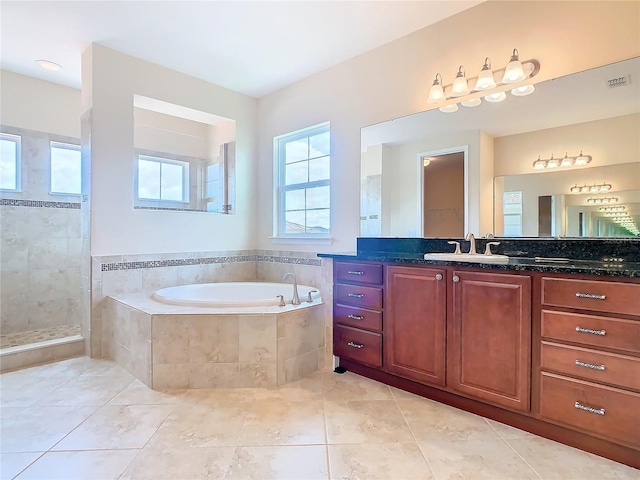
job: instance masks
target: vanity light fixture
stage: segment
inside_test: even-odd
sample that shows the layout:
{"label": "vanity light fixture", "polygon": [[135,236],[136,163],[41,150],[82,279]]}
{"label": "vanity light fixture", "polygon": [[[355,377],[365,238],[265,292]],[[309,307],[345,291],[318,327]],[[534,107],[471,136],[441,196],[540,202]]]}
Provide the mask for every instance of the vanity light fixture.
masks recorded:
{"label": "vanity light fixture", "polygon": [[[579,166],[585,165],[591,162],[592,158],[590,155],[583,155],[581,150],[579,157],[569,157],[566,152],[565,155],[562,159],[555,159],[552,154],[550,159],[541,159],[540,156],[533,163],[533,168],[536,170],[548,168]],[[576,191],[572,189],[572,193],[579,193],[580,190]],[[599,189],[596,191],[607,191]],[[590,190],[582,190],[582,192],[586,191]]]}
{"label": "vanity light fixture", "polygon": [[[479,92],[483,92],[486,102],[497,103],[505,100],[507,96],[504,88],[508,85],[521,83],[535,76],[539,70],[540,64],[535,60],[530,60],[523,63],[519,60],[518,50],[514,49],[508,65],[503,69],[492,71],[490,58],[486,57],[482,69],[475,80],[473,90],[470,89],[465,70],[461,64],[451,85],[444,86],[441,74],[437,73],[430,89],[427,101],[429,103],[439,103],[454,99],[462,99],[459,103],[466,107],[475,107],[482,103],[481,99],[476,96],[472,98],[463,99],[463,97]],[[510,90],[513,96],[526,96],[536,91],[533,85],[514,85]],[[457,102],[439,107],[440,110],[447,113],[458,111]],[[495,80],[497,76],[502,79],[498,82]]]}
{"label": "vanity light fixture", "polygon": [[602,184],[585,185],[581,187],[576,185],[570,189],[571,193],[592,193],[607,192],[613,187],[609,184],[604,183]]}
{"label": "vanity light fixture", "polygon": [[617,197],[604,197],[602,198],[598,197],[594,198],[592,197],[587,199],[587,203],[590,204],[610,204],[619,202]]}
{"label": "vanity light fixture", "polygon": [[626,207],[622,205],[618,206],[610,207],[600,207],[598,210],[602,212],[613,212],[624,211]]}

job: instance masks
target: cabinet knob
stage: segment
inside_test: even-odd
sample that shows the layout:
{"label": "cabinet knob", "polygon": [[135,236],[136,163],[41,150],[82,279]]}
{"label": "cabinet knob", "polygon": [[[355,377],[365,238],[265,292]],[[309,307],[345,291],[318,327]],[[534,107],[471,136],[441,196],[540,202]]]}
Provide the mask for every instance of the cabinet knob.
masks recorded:
{"label": "cabinet knob", "polygon": [[459,276],[455,275],[453,277],[453,281],[454,283],[458,283],[460,280]]}
{"label": "cabinet knob", "polygon": [[435,275],[436,280],[440,281],[441,280],[443,279],[443,275],[439,273]]}

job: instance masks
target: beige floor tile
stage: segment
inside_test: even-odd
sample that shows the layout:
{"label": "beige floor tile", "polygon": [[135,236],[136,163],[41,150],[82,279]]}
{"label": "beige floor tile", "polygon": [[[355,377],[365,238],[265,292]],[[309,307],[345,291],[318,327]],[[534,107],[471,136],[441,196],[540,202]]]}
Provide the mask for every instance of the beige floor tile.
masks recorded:
{"label": "beige floor tile", "polygon": [[423,399],[424,397],[419,396],[401,389],[396,388],[394,387],[390,387],[390,389],[392,393],[394,398],[398,400],[405,399]]}
{"label": "beige floor tile", "polygon": [[491,440],[445,440],[434,436],[426,439],[417,441],[436,479],[443,480],[541,480],[538,476],[509,446],[503,439]]}
{"label": "beige floor tile", "polygon": [[372,480],[433,480],[434,477],[417,444],[413,441],[408,443],[363,444],[353,445],[329,445],[329,454],[330,471],[332,479],[357,480],[363,479]]}
{"label": "beige floor tile", "polygon": [[91,406],[66,406],[48,407],[39,406],[23,408],[2,408],[0,419],[0,446],[2,453],[11,452],[28,452],[45,451],[49,449],[95,412],[97,407]]}
{"label": "beige floor tile", "polygon": [[537,438],[507,440],[513,448],[533,469],[537,474],[545,480],[640,480],[640,470],[629,467],[547,439],[536,437]]}
{"label": "beige floor tile", "polygon": [[234,405],[218,405],[214,407],[207,405],[202,406],[191,404],[189,405],[177,405],[151,440],[148,445],[160,448],[169,447],[204,447],[235,446],[247,414],[245,407]]}
{"label": "beige floor tile", "polygon": [[103,405],[108,402],[134,380],[132,376],[127,373],[123,374],[104,376],[80,376],[71,380],[38,401],[37,405],[55,406],[58,405]]}
{"label": "beige floor tile", "polygon": [[410,442],[414,439],[394,400],[375,400],[373,401],[351,401],[339,402],[325,401],[325,413],[328,443],[333,444],[376,443]]}
{"label": "beige floor tile", "polygon": [[49,452],[44,455],[18,476],[16,480],[117,480],[140,451],[132,448],[131,450],[103,450],[81,451]]}
{"label": "beige floor tile", "polygon": [[250,408],[238,440],[238,445],[246,446],[259,445],[298,445],[325,444],[326,440],[323,405],[322,400],[290,402],[276,399],[257,400]]}
{"label": "beige floor tile", "polygon": [[328,480],[328,473],[326,451],[326,445],[310,445],[306,446],[272,446],[238,447],[233,458],[231,466],[224,478],[236,480],[242,479],[251,480],[264,480],[268,479],[289,480]]}
{"label": "beige floor tile", "polygon": [[81,375],[88,376],[109,376],[125,374],[127,373],[125,369],[113,361],[112,360],[98,359],[90,359],[92,367]]}
{"label": "beige floor tile", "polygon": [[102,407],[92,416],[63,440],[53,449],[58,451],[65,450],[118,449],[143,448],[174,407],[170,405],[108,405]]}
{"label": "beige floor tile", "polygon": [[47,377],[35,377],[23,371],[19,371],[0,375],[0,406],[5,407],[26,407],[34,404],[65,384],[74,380],[74,377],[65,376]]}
{"label": "beige floor tile", "polygon": [[399,407],[417,440],[432,438],[440,438],[444,440],[499,440],[499,436],[493,428],[482,417],[430,400],[421,398],[407,399],[396,400]]}
{"label": "beige floor tile", "polygon": [[122,476],[120,480],[219,480],[223,478],[231,463],[236,447],[195,448],[187,447],[178,448],[170,447],[160,448],[147,446],[139,455]]}
{"label": "beige floor tile", "polygon": [[286,384],[280,387],[270,388],[256,389],[256,399],[278,399],[290,401],[322,400],[323,396],[322,391],[322,373],[316,372],[300,380]]}
{"label": "beige floor tile", "polygon": [[4,453],[0,454],[0,480],[10,480],[12,479],[44,453],[45,452],[25,452],[21,453]]}
{"label": "beige floor tile", "polygon": [[528,432],[519,429],[490,419],[485,419],[503,439],[507,440],[511,439],[526,438],[537,438],[537,436]]}
{"label": "beige floor tile", "polygon": [[159,391],[153,390],[143,383],[136,379],[134,380],[118,394],[109,401],[109,405],[133,405],[137,404],[156,405],[177,404],[182,400],[187,390],[175,390]]}
{"label": "beige floor tile", "polygon": [[346,400],[389,400],[393,399],[390,388],[386,385],[349,372],[341,375],[331,372],[322,372],[322,378],[323,394],[325,399],[341,401]]}
{"label": "beige floor tile", "polygon": [[82,374],[95,366],[95,361],[85,356],[84,356],[33,367],[13,373],[27,374],[31,377],[35,376],[40,377],[63,376],[69,376],[74,377]]}
{"label": "beige floor tile", "polygon": [[193,389],[187,390],[185,396],[181,399],[179,403],[186,406],[191,405],[204,406],[212,408],[219,406],[246,407],[255,401],[257,388],[215,388],[213,389]]}

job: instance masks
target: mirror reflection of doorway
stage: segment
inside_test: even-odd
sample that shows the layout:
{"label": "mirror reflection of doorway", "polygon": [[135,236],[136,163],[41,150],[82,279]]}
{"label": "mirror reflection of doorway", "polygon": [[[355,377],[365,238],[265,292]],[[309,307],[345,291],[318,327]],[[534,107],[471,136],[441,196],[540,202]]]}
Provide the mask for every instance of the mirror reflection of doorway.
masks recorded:
{"label": "mirror reflection of doorway", "polygon": [[464,166],[464,151],[430,156],[427,154],[422,156],[423,168],[423,203],[422,207],[423,215],[423,237],[464,237],[465,223]]}

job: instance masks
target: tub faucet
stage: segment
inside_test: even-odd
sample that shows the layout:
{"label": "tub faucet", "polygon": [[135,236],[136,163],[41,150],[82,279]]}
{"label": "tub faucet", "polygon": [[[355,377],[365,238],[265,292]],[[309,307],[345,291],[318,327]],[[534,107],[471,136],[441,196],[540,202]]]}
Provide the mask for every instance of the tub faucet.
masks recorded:
{"label": "tub faucet", "polygon": [[288,280],[289,278],[293,278],[293,292],[292,305],[300,305],[301,303],[298,292],[298,287],[296,278],[294,274],[290,272],[287,272],[282,278],[282,280]]}
{"label": "tub faucet", "polygon": [[473,255],[477,254],[475,242],[475,238],[473,234],[473,233],[470,232],[466,235],[465,240],[470,241],[470,246],[469,255]]}

